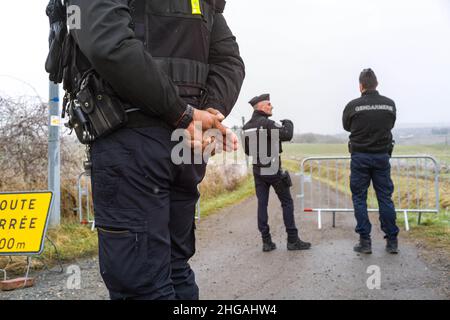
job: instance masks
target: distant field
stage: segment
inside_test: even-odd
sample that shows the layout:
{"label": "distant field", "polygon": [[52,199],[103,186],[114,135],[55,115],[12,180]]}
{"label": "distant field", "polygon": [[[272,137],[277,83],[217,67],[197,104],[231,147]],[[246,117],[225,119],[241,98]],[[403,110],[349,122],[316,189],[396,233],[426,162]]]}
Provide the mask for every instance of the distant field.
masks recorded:
{"label": "distant field", "polygon": [[[441,163],[440,184],[440,190],[441,204],[442,208],[450,208],[450,147],[443,145],[426,145],[422,146],[397,146],[393,155],[432,155]],[[348,155],[347,145],[343,144],[286,144],[282,147],[284,151],[283,156],[285,160],[285,167],[293,171],[298,171],[300,160],[306,157],[317,156],[344,156]],[[414,180],[410,180],[409,176],[406,176],[406,171],[402,169],[401,178],[394,178],[397,169],[393,167],[393,178],[395,183],[403,192],[401,195],[402,200],[410,202],[411,200],[410,196],[406,193],[406,189],[415,195],[417,189],[423,190],[426,182],[421,179],[416,187]],[[348,168],[339,176],[340,183],[343,187],[343,192],[349,192],[348,187],[348,177],[350,173]],[[321,174],[321,179],[326,183],[330,183],[334,184],[335,180],[327,181],[327,171],[324,169]],[[408,169],[408,175],[414,175],[415,170],[414,166]],[[423,201],[424,194],[417,194],[417,198]],[[331,168],[332,173],[331,177],[335,176],[334,168]],[[434,201],[431,196],[429,201]],[[317,167],[312,170],[317,171]],[[427,197],[428,202],[428,192]]]}
{"label": "distant field", "polygon": [[[348,149],[346,144],[283,144],[284,156],[289,159],[300,159],[305,157],[314,156],[348,155]],[[450,163],[450,146],[442,145],[431,145],[403,146],[399,145],[395,147],[394,155],[431,155],[435,157],[439,160],[448,164]]]}

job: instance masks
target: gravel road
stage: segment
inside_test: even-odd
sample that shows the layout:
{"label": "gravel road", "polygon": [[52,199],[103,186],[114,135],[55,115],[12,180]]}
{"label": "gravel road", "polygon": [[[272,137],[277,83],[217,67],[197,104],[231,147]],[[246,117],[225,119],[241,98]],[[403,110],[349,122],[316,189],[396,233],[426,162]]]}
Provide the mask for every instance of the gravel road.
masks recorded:
{"label": "gravel road", "polygon": [[[302,238],[313,243],[312,251],[290,252],[286,250],[286,238],[282,221],[281,209],[275,195],[271,193],[270,208],[270,221],[273,237],[278,246],[278,250],[268,253],[262,253],[260,240],[256,227],[256,198],[251,198],[203,220],[199,223],[197,233],[197,253],[191,264],[196,272],[202,299],[386,299],[450,299],[450,266],[427,262],[414,243],[401,236],[400,243],[400,254],[395,256],[385,253],[383,236],[379,230],[377,214],[372,215],[373,229],[373,254],[368,256],[355,254],[351,249],[358,239],[353,230],[355,222],[352,214],[338,214],[337,219],[337,228],[331,227],[331,215],[324,215],[322,231],[317,229],[317,219],[315,214],[296,212],[297,223],[300,229]],[[0,299],[28,299],[99,300],[108,299],[108,294],[100,278],[97,259],[90,259],[72,263],[81,269],[81,289],[67,289],[69,274],[57,274],[55,270],[42,272],[36,275],[38,284],[33,288],[7,293],[0,293]],[[376,266],[381,272],[380,289],[369,289],[366,282],[370,276],[367,272],[368,266]],[[297,184],[292,194],[299,192]]]}

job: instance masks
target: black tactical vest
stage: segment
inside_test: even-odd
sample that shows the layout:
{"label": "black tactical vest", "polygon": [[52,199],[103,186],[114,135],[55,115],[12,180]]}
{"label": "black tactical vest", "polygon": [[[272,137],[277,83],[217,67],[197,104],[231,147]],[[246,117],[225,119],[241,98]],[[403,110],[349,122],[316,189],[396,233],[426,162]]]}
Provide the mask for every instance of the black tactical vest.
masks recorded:
{"label": "black tactical vest", "polygon": [[[282,147],[282,138],[285,138],[278,135],[278,141],[273,140],[271,133],[271,128],[267,128],[266,124],[268,117],[261,112],[255,111],[250,121],[245,124],[243,128],[244,132],[244,151],[248,156],[252,156],[254,161],[255,161],[254,166],[259,167],[270,167],[272,162],[273,161],[280,158],[280,154],[283,152]],[[261,144],[266,145],[265,152],[260,151]],[[271,152],[275,148],[277,143],[279,148],[277,152]],[[263,164],[261,157],[266,159]],[[268,162],[267,158],[271,158],[271,162]],[[252,147],[250,144],[251,142],[255,144]]]}
{"label": "black tactical vest", "polygon": [[133,21],[131,26],[134,30],[137,38],[141,40],[148,51],[155,59],[158,64],[178,87],[180,96],[184,98],[199,97],[205,94],[207,77],[209,72],[208,62],[212,28],[214,21],[215,14],[224,12],[225,0],[131,0],[129,4]]}

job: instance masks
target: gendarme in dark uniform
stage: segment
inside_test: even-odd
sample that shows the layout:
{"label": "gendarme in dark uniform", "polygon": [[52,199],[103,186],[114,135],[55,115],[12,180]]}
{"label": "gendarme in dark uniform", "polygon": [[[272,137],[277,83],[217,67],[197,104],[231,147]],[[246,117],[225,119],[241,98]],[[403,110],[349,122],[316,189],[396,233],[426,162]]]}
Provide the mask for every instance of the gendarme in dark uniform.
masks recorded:
{"label": "gendarme in dark uniform", "polygon": [[96,223],[99,233],[99,258],[101,274],[108,288],[112,299],[172,299],[191,300],[200,298],[194,274],[188,262],[195,252],[194,220],[195,208],[199,195],[197,187],[204,177],[207,164],[197,165],[189,164],[175,165],[171,159],[172,148],[179,142],[170,141],[173,129],[187,129],[197,114],[214,122],[206,108],[215,108],[226,117],[231,111],[238,97],[245,73],[237,42],[229,28],[223,15],[225,0],[184,0],[174,1],[158,0],[70,0],[68,4],[79,6],[81,15],[81,28],[72,30],[71,34],[76,42],[76,63],[67,77],[76,82],[84,72],[92,68],[111,86],[119,97],[130,105],[127,126],[92,143],[92,181]]}
{"label": "gendarme in dark uniform", "polygon": [[253,157],[253,170],[257,197],[258,199],[258,228],[261,234],[263,243],[263,251],[266,252],[276,249],[275,243],[273,243],[268,222],[268,205],[270,188],[273,187],[282,205],[284,222],[288,238],[287,248],[290,250],[300,250],[309,249],[311,245],[300,240],[294,217],[294,205],[290,190],[292,184],[288,173],[281,170],[281,160],[280,155],[282,151],[282,142],[292,140],[294,128],[292,121],[288,120],[283,120],[280,125],[274,121],[269,119],[272,115],[273,108],[271,103],[269,94],[264,94],[254,98],[249,102],[255,110],[250,121],[245,124],[243,128],[245,137],[245,153]]}
{"label": "gendarme in dark uniform", "polygon": [[392,133],[396,120],[396,107],[394,101],[379,94],[377,90],[378,82],[375,73],[370,69],[364,69],[360,76],[360,90],[363,96],[350,102],[346,107],[343,114],[343,126],[345,130],[350,132],[349,150],[351,154],[351,188],[356,220],[357,220],[356,232],[360,235],[360,242],[354,247],[355,251],[365,253],[371,253],[371,225],[368,214],[367,205],[368,189],[372,181],[378,201],[381,227],[387,240],[386,250],[391,253],[397,253],[398,247],[397,237],[399,232],[396,222],[396,212],[392,197],[394,187],[391,177],[390,159],[393,149],[393,138]]}

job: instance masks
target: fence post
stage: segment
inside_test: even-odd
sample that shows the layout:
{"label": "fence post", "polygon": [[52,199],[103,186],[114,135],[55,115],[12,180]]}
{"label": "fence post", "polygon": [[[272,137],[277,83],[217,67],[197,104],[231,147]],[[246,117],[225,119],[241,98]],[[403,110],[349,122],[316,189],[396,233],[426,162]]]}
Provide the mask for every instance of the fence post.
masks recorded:
{"label": "fence post", "polygon": [[60,207],[61,203],[60,188],[60,165],[61,161],[60,156],[60,122],[59,85],[50,82],[49,91],[49,116],[48,121],[49,129],[48,152],[48,189],[53,192],[53,198],[52,211],[50,215],[49,226],[55,227],[60,225],[61,217]]}

